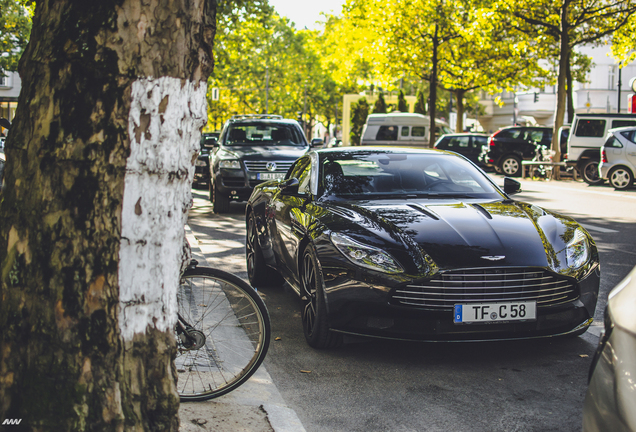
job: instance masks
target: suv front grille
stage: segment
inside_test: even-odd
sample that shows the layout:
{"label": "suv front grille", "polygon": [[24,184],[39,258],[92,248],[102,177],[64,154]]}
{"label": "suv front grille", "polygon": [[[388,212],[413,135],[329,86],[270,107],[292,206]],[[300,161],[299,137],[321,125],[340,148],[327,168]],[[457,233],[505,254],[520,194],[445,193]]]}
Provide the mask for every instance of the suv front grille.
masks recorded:
{"label": "suv front grille", "polygon": [[572,301],[579,297],[575,284],[570,280],[548,272],[542,269],[520,268],[486,268],[482,269],[466,269],[450,271],[438,274],[433,278],[418,284],[409,285],[395,290],[392,296],[392,302],[396,304],[437,310],[452,311],[455,303],[473,303],[519,301],[529,301],[536,300],[538,307],[556,305]]}
{"label": "suv front grille", "polygon": [[[263,173],[270,172],[282,173],[286,173],[291,166],[295,162],[290,160],[285,161],[244,161],[246,167],[248,171],[253,172],[259,172]],[[267,164],[272,162],[276,163],[276,169],[273,171],[267,170]]]}

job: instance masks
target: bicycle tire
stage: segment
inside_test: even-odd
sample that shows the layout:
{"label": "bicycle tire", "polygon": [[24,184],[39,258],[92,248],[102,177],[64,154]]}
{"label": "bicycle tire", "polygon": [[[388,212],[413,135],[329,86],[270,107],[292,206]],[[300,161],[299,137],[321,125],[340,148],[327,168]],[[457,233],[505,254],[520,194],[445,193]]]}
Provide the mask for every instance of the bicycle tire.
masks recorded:
{"label": "bicycle tire", "polygon": [[184,272],[177,295],[178,312],[197,334],[205,337],[200,345],[197,340],[196,348],[189,348],[182,337],[175,331],[177,339],[177,353],[175,361],[178,376],[177,389],[181,401],[200,401],[219,397],[239,387],[254,374],[263,361],[267,353],[271,336],[271,326],[268,312],[263,301],[255,289],[236,276],[221,270],[202,267],[195,267]]}

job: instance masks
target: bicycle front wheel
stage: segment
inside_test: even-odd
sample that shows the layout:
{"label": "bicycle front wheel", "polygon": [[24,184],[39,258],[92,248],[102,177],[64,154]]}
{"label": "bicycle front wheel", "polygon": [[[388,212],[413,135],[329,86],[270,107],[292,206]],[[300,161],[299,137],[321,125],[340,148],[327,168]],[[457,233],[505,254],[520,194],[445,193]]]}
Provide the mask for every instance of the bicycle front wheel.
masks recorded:
{"label": "bicycle front wheel", "polygon": [[230,392],[245,382],[258,368],[264,359],[269,346],[271,330],[269,316],[263,301],[255,290],[241,279],[229,273],[217,269],[205,268],[194,268],[186,271],[182,277],[177,296],[179,319],[176,331],[177,343],[177,354],[175,362],[178,375],[177,389],[182,401],[197,401],[211,399]]}

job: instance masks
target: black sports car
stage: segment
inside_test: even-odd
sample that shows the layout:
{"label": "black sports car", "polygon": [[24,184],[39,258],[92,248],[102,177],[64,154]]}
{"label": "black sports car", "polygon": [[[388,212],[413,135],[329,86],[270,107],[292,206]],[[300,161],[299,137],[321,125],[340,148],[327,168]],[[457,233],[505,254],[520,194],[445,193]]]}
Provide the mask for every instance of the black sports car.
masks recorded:
{"label": "black sports car", "polygon": [[256,287],[287,281],[303,300],[302,321],[307,342],[315,348],[338,346],[344,333],[410,340],[495,340],[581,334],[591,325],[596,305],[600,276],[598,251],[590,234],[573,219],[509,197],[522,189],[516,180],[505,178],[503,191],[472,163],[460,155],[445,151],[390,148],[353,147],[311,151],[296,161],[282,180],[263,183],[255,188],[246,208],[247,239],[246,252],[249,280]]}

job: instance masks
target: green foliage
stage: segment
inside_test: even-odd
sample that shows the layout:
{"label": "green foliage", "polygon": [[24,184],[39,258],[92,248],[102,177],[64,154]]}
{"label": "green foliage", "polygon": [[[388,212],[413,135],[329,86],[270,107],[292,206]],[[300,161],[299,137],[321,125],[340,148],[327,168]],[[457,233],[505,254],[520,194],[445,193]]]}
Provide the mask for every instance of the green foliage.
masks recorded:
{"label": "green foliage", "polygon": [[414,108],[414,113],[424,114],[423,115],[427,114],[426,105],[426,101],[423,90],[418,90],[416,97],[416,102]]}
{"label": "green foliage", "polygon": [[399,90],[398,98],[397,111],[402,112],[408,112],[408,106],[403,90]]}
{"label": "green foliage", "polygon": [[209,97],[208,129],[219,128],[227,118],[235,114],[269,113],[282,115],[288,118],[297,118],[298,113],[306,112],[305,119],[317,119],[327,125],[334,119],[341,92],[321,58],[323,41],[317,32],[305,30],[297,31],[288,20],[277,15],[267,2],[245,1],[238,7],[222,9],[226,15],[220,16],[215,43],[215,70],[209,82],[209,88],[220,88],[220,101],[212,101]]}
{"label": "green foliage", "polygon": [[369,105],[365,97],[362,97],[356,102],[351,105],[351,119],[350,142],[353,145],[360,145],[362,129],[365,123],[369,113]]}
{"label": "green foliage", "polygon": [[18,62],[29,40],[32,24],[32,18],[35,5],[33,1],[27,0],[0,0],[0,71],[17,71]]}
{"label": "green foliage", "polygon": [[387,105],[382,92],[380,92],[378,98],[374,104],[373,113],[387,113]]}

